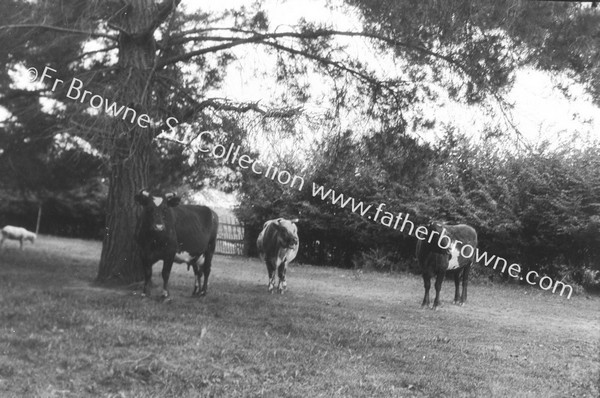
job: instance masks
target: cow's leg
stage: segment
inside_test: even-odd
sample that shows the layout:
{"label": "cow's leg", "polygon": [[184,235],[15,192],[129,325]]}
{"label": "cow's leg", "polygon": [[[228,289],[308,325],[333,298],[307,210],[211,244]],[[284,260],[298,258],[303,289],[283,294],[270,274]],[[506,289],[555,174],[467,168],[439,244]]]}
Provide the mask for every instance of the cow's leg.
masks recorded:
{"label": "cow's leg", "polygon": [[142,296],[149,296],[151,295],[151,291],[150,287],[152,274],[152,267],[153,263],[142,258],[142,262],[144,271],[144,286]]}
{"label": "cow's leg", "polygon": [[460,292],[459,294],[460,286],[460,281],[461,273],[465,271],[463,270],[462,272],[458,270],[457,269],[454,273],[455,291],[454,304],[460,304]]}
{"label": "cow's leg", "polygon": [[467,301],[467,294],[468,278],[470,269],[470,265],[467,265],[464,269],[462,276],[462,293],[460,301],[460,305],[464,305]]}
{"label": "cow's leg", "polygon": [[279,266],[278,269],[278,276],[279,280],[278,285],[278,293],[283,294],[287,287],[286,279],[286,275],[287,261],[283,261]]}
{"label": "cow's leg", "polygon": [[208,250],[204,255],[205,259],[204,258],[204,263],[202,267],[202,273],[204,277],[202,288],[200,291],[200,296],[203,296],[207,294],[208,282],[209,274],[210,276],[213,254],[215,249],[215,245],[211,245]]}
{"label": "cow's leg", "polygon": [[173,256],[169,256],[168,258],[163,259],[163,267],[162,271],[163,285],[163,289],[162,298],[165,299],[169,298],[168,283],[174,259],[174,254]]}
{"label": "cow's leg", "polygon": [[4,234],[3,233],[0,239],[0,249],[1,249],[6,238]]}
{"label": "cow's leg", "polygon": [[440,294],[441,288],[445,275],[445,271],[438,271],[436,277],[435,285],[435,289],[436,293],[433,306],[433,309],[436,310],[440,304]]}
{"label": "cow's leg", "polygon": [[200,286],[202,274],[198,264],[197,258],[189,262],[188,265],[189,267],[191,264],[195,277],[194,289],[192,295],[192,296],[196,296],[199,295],[200,291]]}
{"label": "cow's leg", "polygon": [[266,264],[268,272],[269,281],[268,286],[268,292],[271,293],[273,292],[275,279],[275,266],[272,259],[270,258],[266,258]]}
{"label": "cow's leg", "polygon": [[422,274],[424,285],[425,293],[424,298],[422,303],[422,307],[429,307],[430,303],[429,297],[429,293],[431,284],[431,279],[430,281],[431,275],[426,271],[425,270]]}
{"label": "cow's leg", "polygon": [[24,240],[22,236],[19,240],[20,242],[20,250],[23,250],[23,242]]}

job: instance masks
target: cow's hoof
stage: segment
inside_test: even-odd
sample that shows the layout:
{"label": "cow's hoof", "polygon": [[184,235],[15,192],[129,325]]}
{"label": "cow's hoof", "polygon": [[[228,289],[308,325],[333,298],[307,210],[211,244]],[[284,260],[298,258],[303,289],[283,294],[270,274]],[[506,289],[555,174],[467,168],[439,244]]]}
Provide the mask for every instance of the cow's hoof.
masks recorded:
{"label": "cow's hoof", "polygon": [[202,297],[207,295],[207,291],[205,290],[203,290],[199,292],[199,296]]}
{"label": "cow's hoof", "polygon": [[283,294],[287,289],[287,283],[284,281],[278,285],[278,290],[280,294]]}

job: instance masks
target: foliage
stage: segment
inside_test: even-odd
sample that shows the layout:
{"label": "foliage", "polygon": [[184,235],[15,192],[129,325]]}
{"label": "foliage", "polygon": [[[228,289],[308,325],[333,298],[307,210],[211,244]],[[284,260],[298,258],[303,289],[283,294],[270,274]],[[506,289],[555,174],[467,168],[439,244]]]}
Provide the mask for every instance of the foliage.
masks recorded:
{"label": "foliage", "polygon": [[361,252],[357,254],[353,260],[353,267],[356,269],[361,269],[367,271],[371,270],[380,272],[384,271],[393,272],[401,270],[404,271],[408,271],[410,267],[405,261],[403,269],[398,266],[398,260],[393,258],[393,256],[390,252],[378,247],[377,247],[365,252]]}
{"label": "foliage", "polygon": [[[384,32],[395,37],[408,37],[411,44],[433,49],[455,60],[460,60],[461,67],[472,79],[468,82],[462,81],[455,88],[459,98],[470,100],[477,99],[484,92],[497,89],[510,84],[512,71],[515,66],[528,64],[549,71],[568,70],[573,78],[584,85],[597,104],[600,100],[600,88],[599,61],[600,42],[599,29],[600,15],[595,1],[592,5],[581,2],[552,2],[509,0],[481,0],[475,1],[453,0],[444,1],[392,0],[347,0],[351,4],[357,6],[364,15],[366,28],[378,32]],[[432,60],[425,56],[421,61],[429,66]],[[445,74],[439,73],[436,78],[444,79]]]}
{"label": "foliage", "polygon": [[[416,224],[431,218],[450,223],[468,223],[478,230],[480,249],[520,264],[525,270],[534,270],[558,279],[569,276],[577,283],[582,283],[589,270],[600,270],[600,220],[598,216],[600,191],[600,182],[597,172],[600,162],[600,153],[596,147],[578,150],[550,150],[541,145],[537,152],[515,156],[500,152],[492,142],[476,145],[450,131],[440,146],[432,148],[391,130],[354,140],[350,131],[327,141],[322,154],[315,157],[315,167],[306,180],[312,182],[375,206],[384,202],[388,211],[408,213]],[[346,268],[356,265],[362,253],[379,253],[376,257],[390,256],[398,263],[409,261],[414,257],[415,239],[374,222],[313,195],[310,187],[300,192],[294,191],[259,176],[248,177],[242,185],[242,201],[238,214],[241,220],[259,230],[265,219],[279,216],[300,217],[299,232],[302,247],[300,259],[317,264],[332,264]],[[368,259],[365,264],[381,261]]]}
{"label": "foliage", "polygon": [[[96,156],[75,149],[59,150],[54,146],[38,164],[39,170],[35,170],[30,174],[40,178],[36,185],[17,184],[10,186],[8,177],[1,191],[3,199],[0,203],[0,223],[21,226],[31,230],[35,230],[39,207],[41,211],[40,233],[67,236],[100,239],[104,231],[107,185],[104,177],[105,171],[103,164]],[[10,156],[0,157],[0,162],[4,161],[11,166],[15,164],[28,165],[32,159],[20,159],[13,163],[14,153],[8,152]],[[10,175],[23,181],[27,178],[28,168],[17,168]]]}
{"label": "foliage", "polygon": [[553,277],[564,277],[568,272],[578,275],[574,280],[581,282],[584,269],[589,268],[598,269],[600,262],[600,231],[598,221],[600,182],[597,172],[600,159],[600,152],[594,146],[584,149],[562,149],[551,150],[543,143],[532,153],[510,156],[491,149],[494,145],[471,146],[463,140],[463,144],[457,144],[445,150],[456,155],[446,161],[446,168],[448,188],[455,202],[446,208],[446,219],[454,222],[465,220],[479,230],[481,246],[490,252],[521,264],[526,268],[542,272]]}
{"label": "foliage", "polygon": [[333,264],[344,267],[351,267],[353,258],[361,252],[381,245],[397,257],[401,254],[405,257],[409,257],[414,245],[411,239],[391,229],[384,228],[358,215],[313,195],[312,183],[324,186],[326,191],[332,189],[367,205],[385,202],[390,211],[418,213],[415,220],[431,211],[423,200],[432,187],[427,185],[435,169],[436,156],[428,145],[420,145],[412,138],[398,134],[397,130],[390,129],[368,137],[354,138],[352,132],[347,131],[337,136],[323,139],[322,152],[315,155],[311,169],[304,176],[306,183],[303,190],[297,191],[248,172],[241,186],[241,205],[237,212],[238,217],[246,224],[256,229],[267,219],[281,216],[293,218],[299,217],[299,236],[302,248],[299,252],[299,259],[318,264]]}

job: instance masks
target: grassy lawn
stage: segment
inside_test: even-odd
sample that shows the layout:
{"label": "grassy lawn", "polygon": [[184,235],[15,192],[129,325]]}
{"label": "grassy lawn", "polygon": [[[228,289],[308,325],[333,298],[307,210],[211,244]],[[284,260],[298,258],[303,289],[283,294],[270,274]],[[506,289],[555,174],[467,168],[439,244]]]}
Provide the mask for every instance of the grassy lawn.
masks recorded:
{"label": "grassy lawn", "polygon": [[[8,242],[0,253],[0,397],[85,397],[440,397],[598,397],[600,393],[600,298],[581,295],[568,299],[529,288],[472,283],[466,307],[452,306],[453,284],[446,282],[442,290],[443,307],[437,312],[420,309],[423,291],[421,279],[410,275],[386,275],[295,265],[288,270],[288,292],[283,296],[267,294],[266,266],[255,259],[215,256],[207,298],[192,298],[193,274],[183,266],[175,267],[171,280],[172,302],[165,303],[152,299],[141,299],[138,289],[101,288],[92,284],[100,254],[100,243],[43,236],[20,252],[14,242]],[[160,283],[160,266],[155,267],[153,281]]]}

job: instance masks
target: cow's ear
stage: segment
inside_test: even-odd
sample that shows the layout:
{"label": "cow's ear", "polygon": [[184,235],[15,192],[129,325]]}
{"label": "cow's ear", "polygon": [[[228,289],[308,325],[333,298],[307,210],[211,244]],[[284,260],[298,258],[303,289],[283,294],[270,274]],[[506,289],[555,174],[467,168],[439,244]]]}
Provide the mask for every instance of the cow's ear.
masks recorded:
{"label": "cow's ear", "polygon": [[150,193],[146,190],[144,189],[134,196],[134,200],[139,204],[143,206],[147,205],[150,198]]}
{"label": "cow's ear", "polygon": [[165,193],[165,198],[169,207],[173,207],[178,206],[181,200],[182,199],[178,197],[173,193],[167,193],[166,195]]}

